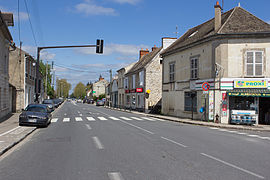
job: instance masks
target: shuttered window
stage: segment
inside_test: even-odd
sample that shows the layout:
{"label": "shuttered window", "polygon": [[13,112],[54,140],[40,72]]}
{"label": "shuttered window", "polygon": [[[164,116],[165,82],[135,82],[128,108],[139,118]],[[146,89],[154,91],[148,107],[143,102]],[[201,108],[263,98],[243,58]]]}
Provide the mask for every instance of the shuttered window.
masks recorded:
{"label": "shuttered window", "polygon": [[192,58],[190,62],[191,66],[191,79],[197,79],[198,77],[198,58]]}
{"label": "shuttered window", "polygon": [[246,75],[249,76],[262,76],[263,74],[263,52],[261,51],[250,51],[246,52]]}
{"label": "shuttered window", "polygon": [[175,63],[171,63],[170,65],[169,63],[169,78],[170,82],[174,82],[175,80]]}

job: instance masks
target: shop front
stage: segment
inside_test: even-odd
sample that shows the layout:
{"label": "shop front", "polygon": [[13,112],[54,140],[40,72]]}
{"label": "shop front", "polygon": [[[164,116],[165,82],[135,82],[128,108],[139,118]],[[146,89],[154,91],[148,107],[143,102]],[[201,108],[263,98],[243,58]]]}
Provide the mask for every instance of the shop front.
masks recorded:
{"label": "shop front", "polygon": [[[245,124],[249,125],[256,124],[263,124],[270,125],[270,90],[268,84],[269,79],[259,79],[255,78],[253,79],[233,79],[233,82],[227,82],[227,96],[229,112],[229,123],[234,124]],[[233,83],[233,87],[231,89],[228,85],[229,83]]]}

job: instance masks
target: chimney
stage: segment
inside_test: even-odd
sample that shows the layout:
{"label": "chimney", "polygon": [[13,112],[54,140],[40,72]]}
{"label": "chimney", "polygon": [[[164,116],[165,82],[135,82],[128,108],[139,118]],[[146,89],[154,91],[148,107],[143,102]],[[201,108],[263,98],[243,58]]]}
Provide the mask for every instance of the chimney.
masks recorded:
{"label": "chimney", "polygon": [[152,46],[152,51],[154,51],[158,49],[158,48],[155,44],[153,48]]}
{"label": "chimney", "polygon": [[14,26],[13,13],[0,12],[1,15],[3,19],[7,26]]}
{"label": "chimney", "polygon": [[220,29],[221,25],[221,9],[222,9],[219,3],[219,1],[217,1],[215,7],[214,5],[215,11],[215,32],[216,32]]}
{"label": "chimney", "polygon": [[104,79],[100,74],[99,81],[105,80]]}
{"label": "chimney", "polygon": [[176,38],[163,37],[162,40],[162,48],[165,49],[167,48],[178,39]]}
{"label": "chimney", "polygon": [[146,50],[142,49],[140,51],[140,58],[139,56],[140,60],[143,56],[148,54],[149,52],[149,50],[147,48]]}

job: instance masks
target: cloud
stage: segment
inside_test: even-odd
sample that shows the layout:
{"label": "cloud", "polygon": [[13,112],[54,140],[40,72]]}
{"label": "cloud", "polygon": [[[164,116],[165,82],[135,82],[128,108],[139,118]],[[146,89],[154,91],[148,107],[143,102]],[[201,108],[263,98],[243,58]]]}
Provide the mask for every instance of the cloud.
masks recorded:
{"label": "cloud", "polygon": [[266,22],[268,23],[269,24],[270,24],[270,20]]}
{"label": "cloud", "polygon": [[142,0],[111,0],[114,2],[122,4],[126,4],[125,3],[134,5],[141,1]]}
{"label": "cloud", "polygon": [[107,15],[114,16],[118,15],[118,14],[115,9],[111,8],[109,8],[97,5],[91,0],[84,0],[84,2],[79,4],[75,5],[75,12],[80,13],[81,13],[87,16],[96,15]]}
{"label": "cloud", "polygon": [[[136,55],[138,54],[140,49],[143,48],[147,48],[147,46],[145,45],[135,45],[117,44],[108,44],[108,45],[104,47],[104,55],[110,55],[116,53],[126,56],[132,55]],[[81,54],[89,55],[96,54],[95,49],[96,48],[82,48],[84,49],[79,49],[75,51]]]}
{"label": "cloud", "polygon": [[[45,60],[51,60],[55,58],[55,54],[47,52],[48,51],[42,50],[44,51],[41,51],[40,55],[40,59]],[[36,56],[37,54],[37,48],[33,46],[23,46],[22,49],[26,52],[33,56],[34,57],[38,57]]]}
{"label": "cloud", "polygon": [[[19,13],[20,17],[20,21],[25,21],[29,19],[29,17],[27,13],[25,12],[21,12]],[[18,21],[18,13],[16,12],[15,14],[13,11],[14,15],[14,20],[17,21]]]}

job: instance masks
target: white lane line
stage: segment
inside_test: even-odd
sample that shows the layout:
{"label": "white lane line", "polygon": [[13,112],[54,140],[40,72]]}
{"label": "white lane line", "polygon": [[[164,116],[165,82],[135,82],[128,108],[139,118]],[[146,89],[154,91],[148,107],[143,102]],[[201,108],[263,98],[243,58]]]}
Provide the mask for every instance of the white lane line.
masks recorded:
{"label": "white lane line", "polygon": [[261,137],[259,136],[258,138],[266,140],[264,139],[269,140],[270,140],[270,137]]}
{"label": "white lane line", "polygon": [[21,127],[19,126],[17,127],[12,129],[1,134],[0,135],[1,136],[5,135]]}
{"label": "white lane line", "polygon": [[103,146],[98,138],[99,137],[92,137],[95,144],[98,150],[99,149],[104,149],[104,146]]}
{"label": "white lane line", "polygon": [[141,130],[146,132],[150,134],[154,134],[154,133],[145,129],[132,124],[122,120],[119,120],[122,122],[134,127]]}
{"label": "white lane line", "polygon": [[247,135],[247,133],[239,132],[236,134],[243,135]]}
{"label": "white lane line", "polygon": [[119,117],[122,119],[127,120],[132,120],[130,118],[124,117]]}
{"label": "white lane line", "polygon": [[90,121],[94,121],[96,120],[92,117],[87,117],[87,120]]}
{"label": "white lane line", "polygon": [[82,116],[82,114],[79,114],[79,116]]}
{"label": "white lane line", "polygon": [[217,129],[220,131],[224,131],[224,132],[229,130],[225,129]]}
{"label": "white lane line", "polygon": [[119,118],[113,117],[109,117],[110,119],[115,120],[121,120]]}
{"label": "white lane line", "polygon": [[159,121],[165,122],[167,120],[156,118],[150,117],[153,119]]}
{"label": "white lane line", "polygon": [[65,118],[64,117],[63,122],[69,122],[70,120],[70,118]]}
{"label": "white lane line", "polygon": [[218,130],[220,128],[211,127],[208,129]]}
{"label": "white lane line", "polygon": [[4,141],[0,141],[0,143],[4,143]]}
{"label": "white lane line", "polygon": [[161,138],[168,141],[178,145],[182,147],[188,147],[184,145],[180,143],[179,143],[167,138],[161,136]]}
{"label": "white lane line", "polygon": [[129,117],[136,120],[142,121],[144,120],[137,117]]}
{"label": "white lane line", "polygon": [[228,131],[226,132],[233,133],[239,133],[236,131]]}
{"label": "white lane line", "polygon": [[81,117],[75,117],[75,120],[78,121],[83,121]]}
{"label": "white lane line", "polygon": [[156,120],[146,117],[140,117],[143,119],[151,121],[156,121]]}
{"label": "white lane line", "polygon": [[234,168],[237,169],[246,173],[254,176],[261,179],[266,179],[262,176],[257,174],[250,171],[237,166],[230,163],[224,161],[220,159],[214,157],[210,155],[203,153],[199,153],[202,155],[209,158],[217,161],[222,163],[226,165]]}
{"label": "white lane line", "polygon": [[122,176],[119,172],[110,172],[109,174],[108,172],[109,179],[112,180],[124,180]]}
{"label": "white lane line", "polygon": [[108,120],[104,117],[98,117],[99,120]]}
{"label": "white lane line", "polygon": [[66,114],[65,112],[64,116],[68,115]]}
{"label": "white lane line", "polygon": [[92,129],[90,125],[89,124],[85,124],[87,128],[87,129],[91,130]]}
{"label": "white lane line", "polygon": [[254,135],[253,136],[252,134],[247,136],[251,137],[260,137],[258,135]]}
{"label": "white lane line", "polygon": [[52,122],[53,122],[53,123],[58,121],[58,118],[54,118],[50,121]]}

